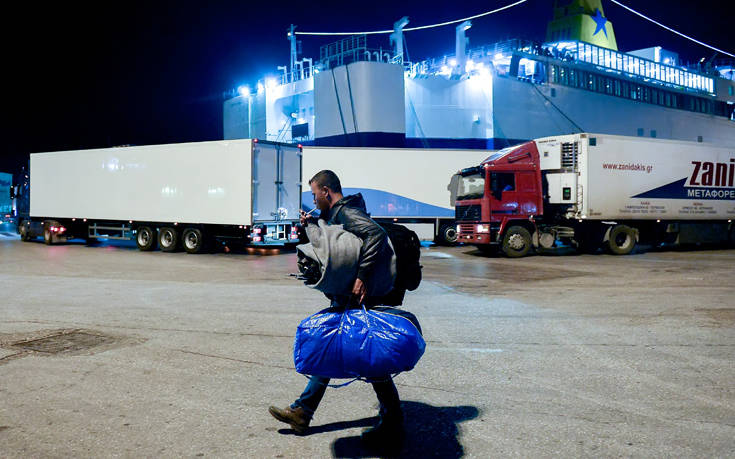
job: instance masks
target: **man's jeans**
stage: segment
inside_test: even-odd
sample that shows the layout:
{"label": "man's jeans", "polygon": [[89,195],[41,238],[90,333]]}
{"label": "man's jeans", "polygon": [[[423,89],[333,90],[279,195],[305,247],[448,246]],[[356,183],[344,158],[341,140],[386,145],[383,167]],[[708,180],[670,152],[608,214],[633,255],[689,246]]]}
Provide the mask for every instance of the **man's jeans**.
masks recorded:
{"label": "man's jeans", "polygon": [[[380,403],[380,413],[382,417],[401,416],[401,412],[399,396],[395,385],[390,377],[384,378],[386,379],[371,383]],[[312,376],[304,391],[301,395],[291,406],[293,408],[300,407],[304,409],[309,415],[313,416],[329,384],[330,378],[316,376]]]}

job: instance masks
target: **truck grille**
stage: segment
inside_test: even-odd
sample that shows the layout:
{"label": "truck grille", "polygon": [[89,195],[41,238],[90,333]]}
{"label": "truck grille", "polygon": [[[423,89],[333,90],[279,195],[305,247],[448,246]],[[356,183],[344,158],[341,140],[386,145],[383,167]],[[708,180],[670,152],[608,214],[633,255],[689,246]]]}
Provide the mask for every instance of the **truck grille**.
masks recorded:
{"label": "truck grille", "polygon": [[479,221],[481,218],[481,205],[468,205],[466,206],[456,206],[455,213],[455,219],[458,221]]}
{"label": "truck grille", "polygon": [[459,226],[459,230],[460,234],[473,234],[475,231],[475,224],[460,224]]}
{"label": "truck grille", "polygon": [[561,150],[561,160],[562,168],[571,171],[577,171],[578,157],[578,142],[569,142],[567,143],[562,143]]}

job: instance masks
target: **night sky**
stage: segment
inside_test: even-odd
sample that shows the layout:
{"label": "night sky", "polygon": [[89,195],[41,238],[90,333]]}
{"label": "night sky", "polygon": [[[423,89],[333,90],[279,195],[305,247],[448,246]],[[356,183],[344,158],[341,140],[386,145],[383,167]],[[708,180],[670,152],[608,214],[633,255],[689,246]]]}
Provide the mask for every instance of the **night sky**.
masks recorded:
{"label": "night sky", "polygon": [[[403,15],[410,17],[409,27],[462,18],[506,5],[513,0],[425,2],[412,0],[382,1],[362,2],[279,1],[275,2],[73,2],[33,3],[12,7],[4,6],[2,34],[5,86],[0,171],[16,171],[32,152],[222,139],[222,93],[244,83],[253,83],[267,73],[277,75],[277,65],[287,65],[290,53],[285,31],[292,22],[302,31],[340,31],[388,29]],[[730,13],[725,14],[726,1],[661,1],[629,0],[625,3],[674,28],[727,51],[735,53],[735,35]],[[532,0],[511,10],[475,20],[468,33],[471,48],[509,38],[544,40],[546,24],[552,17],[552,0]],[[620,50],[625,51],[659,45],[678,52],[684,60],[694,61],[714,53],[644,21],[610,2],[604,1],[605,14],[613,24]],[[454,25],[427,31],[406,33],[408,55],[412,61],[454,53]],[[318,59],[319,46],[337,39],[302,37],[304,56]],[[368,37],[369,47],[389,46],[388,35]]]}

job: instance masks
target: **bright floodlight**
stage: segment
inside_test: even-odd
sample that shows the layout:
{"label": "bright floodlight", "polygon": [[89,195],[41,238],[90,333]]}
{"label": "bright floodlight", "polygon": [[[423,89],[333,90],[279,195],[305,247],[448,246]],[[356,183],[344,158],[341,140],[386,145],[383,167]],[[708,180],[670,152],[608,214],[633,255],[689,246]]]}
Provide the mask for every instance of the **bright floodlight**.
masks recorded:
{"label": "bright floodlight", "polygon": [[264,85],[262,83],[258,83],[257,88],[258,92],[262,92],[264,89]]}
{"label": "bright floodlight", "polygon": [[495,54],[494,58],[496,59],[494,60],[499,60],[503,58],[504,57],[502,53],[497,53],[498,54]]}
{"label": "bright floodlight", "polygon": [[450,58],[448,62],[451,67],[455,67],[457,64],[457,62],[455,58]]}
{"label": "bright floodlight", "polygon": [[238,91],[240,95],[244,97],[248,97],[250,94],[250,90],[249,86],[245,85],[241,85],[243,86],[238,87]]}
{"label": "bright floodlight", "polygon": [[273,78],[267,78],[265,82],[266,88],[271,89],[275,88],[277,85],[277,83],[275,79]]}

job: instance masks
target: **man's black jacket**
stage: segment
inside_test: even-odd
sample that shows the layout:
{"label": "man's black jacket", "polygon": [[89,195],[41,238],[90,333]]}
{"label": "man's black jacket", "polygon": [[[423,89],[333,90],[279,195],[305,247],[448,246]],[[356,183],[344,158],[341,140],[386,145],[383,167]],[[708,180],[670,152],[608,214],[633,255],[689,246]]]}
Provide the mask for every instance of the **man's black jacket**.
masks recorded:
{"label": "man's black jacket", "polygon": [[393,254],[388,242],[387,235],[384,229],[369,217],[366,211],[366,207],[363,196],[360,193],[344,197],[332,206],[326,218],[328,224],[342,224],[345,230],[359,237],[363,242],[360,259],[360,263],[357,276],[366,286],[370,285],[372,271],[376,265],[377,261],[384,257],[390,258]]}

